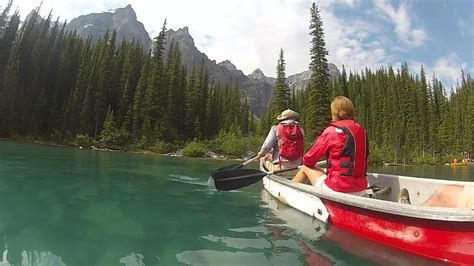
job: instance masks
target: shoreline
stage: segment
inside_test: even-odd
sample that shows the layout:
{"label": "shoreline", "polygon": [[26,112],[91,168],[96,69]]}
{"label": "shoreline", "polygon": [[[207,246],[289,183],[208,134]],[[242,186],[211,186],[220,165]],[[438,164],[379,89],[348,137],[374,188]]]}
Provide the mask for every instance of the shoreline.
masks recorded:
{"label": "shoreline", "polygon": [[[173,157],[199,158],[208,159],[220,160],[237,161],[244,161],[248,160],[254,156],[250,154],[250,150],[248,155],[238,158],[230,158],[225,155],[216,153],[216,152],[208,150],[203,156],[186,156],[183,152],[183,148],[178,149],[174,151],[166,153],[161,153],[150,150],[136,149],[129,149],[125,148],[119,149],[111,149],[107,147],[103,148],[92,145],[89,147],[84,147],[76,143],[62,144],[50,141],[37,140],[33,139],[18,139],[0,138],[0,141],[5,141],[28,144],[34,144],[45,145],[53,147],[73,148],[83,150],[110,152],[131,153],[135,154],[156,155],[162,156]],[[389,167],[389,168],[400,167],[422,166],[445,165],[450,165],[450,162],[438,163],[409,164],[389,162],[384,161],[383,159],[381,163],[373,163],[371,164],[369,159],[369,165]]]}
{"label": "shoreline", "polygon": [[157,156],[155,155],[170,157],[177,157],[196,158],[220,160],[235,161],[246,161],[252,157],[234,158],[229,158],[224,155],[209,151],[203,156],[194,157],[190,156],[183,155],[183,149],[179,149],[175,151],[167,153],[160,153],[154,152],[150,150],[124,149],[117,149],[103,148],[97,147],[93,145],[88,148],[75,144],[59,144],[54,142],[37,140],[26,140],[16,139],[0,138],[0,141],[5,141],[17,143],[42,145],[54,147],[72,148],[74,149],[96,151],[105,152],[126,153],[139,154],[152,155]]}

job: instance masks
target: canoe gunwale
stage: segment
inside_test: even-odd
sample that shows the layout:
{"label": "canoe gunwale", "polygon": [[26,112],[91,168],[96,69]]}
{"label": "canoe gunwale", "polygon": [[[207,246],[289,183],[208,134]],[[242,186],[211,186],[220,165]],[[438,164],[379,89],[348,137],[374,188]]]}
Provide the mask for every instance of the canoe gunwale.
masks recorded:
{"label": "canoe gunwale", "polygon": [[348,194],[324,190],[306,184],[296,183],[277,175],[268,175],[267,177],[273,181],[277,182],[295,189],[318,197],[354,207],[395,215],[440,221],[454,222],[474,222],[474,211],[467,209],[432,207],[416,206],[418,205],[401,204],[389,201],[356,196]]}

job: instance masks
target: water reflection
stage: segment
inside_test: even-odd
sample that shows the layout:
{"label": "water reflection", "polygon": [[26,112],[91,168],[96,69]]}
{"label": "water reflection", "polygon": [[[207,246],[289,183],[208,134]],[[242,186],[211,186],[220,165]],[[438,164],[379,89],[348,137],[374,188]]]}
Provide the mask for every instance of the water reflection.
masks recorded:
{"label": "water reflection", "polygon": [[310,241],[319,241],[326,231],[326,224],[303,214],[295,209],[283,204],[272,196],[266,191],[262,189],[261,198],[263,203],[262,207],[266,207],[270,209],[275,216],[274,224],[267,224],[273,230],[283,230],[286,234]]}
{"label": "water reflection", "polygon": [[[252,253],[239,251],[235,251],[229,252],[229,251],[201,250],[197,250],[195,251],[187,251],[177,254],[176,257],[177,261],[189,265],[207,265],[211,266],[214,265],[218,266],[225,265],[269,265],[267,260],[264,254],[258,253]],[[293,265],[291,264],[279,264],[276,263],[272,265]]]}
{"label": "water reflection", "polygon": [[176,254],[176,260],[181,263],[195,265],[299,265],[303,264],[316,265],[331,265],[334,260],[316,252],[314,246],[308,243],[319,241],[325,232],[325,225],[288,207],[280,207],[280,203],[272,198],[273,197],[264,190],[256,199],[261,202],[262,214],[257,219],[258,226],[234,228],[230,228],[221,235],[211,234],[199,237],[207,249],[187,250]]}
{"label": "water reflection", "polygon": [[184,175],[170,174],[168,178],[168,180],[175,182],[192,185],[196,185],[200,186],[209,187],[209,182],[207,181],[202,181],[202,178],[196,177],[192,177]]}
{"label": "water reflection", "polygon": [[27,251],[23,250],[21,254],[22,259],[21,264],[23,266],[63,266],[67,265],[62,261],[62,258],[56,255],[49,251]]}
{"label": "water reflection", "polygon": [[136,253],[131,253],[120,259],[119,262],[125,264],[125,266],[145,266],[144,262],[143,261],[144,257],[142,254]]}
{"label": "water reflection", "polygon": [[[35,251],[37,250],[29,251],[23,250],[21,253],[21,266],[67,266],[62,260],[62,258],[49,251]],[[0,266],[12,266],[17,264],[15,263],[11,263],[8,259],[9,256],[14,258],[11,253],[9,254],[7,248],[2,255],[2,261],[0,261]],[[9,259],[12,261],[15,259]]]}

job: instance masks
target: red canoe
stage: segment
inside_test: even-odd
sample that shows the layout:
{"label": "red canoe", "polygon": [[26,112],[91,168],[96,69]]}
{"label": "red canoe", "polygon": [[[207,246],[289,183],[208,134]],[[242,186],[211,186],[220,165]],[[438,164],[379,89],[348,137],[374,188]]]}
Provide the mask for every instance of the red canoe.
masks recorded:
{"label": "red canoe", "polygon": [[[474,210],[470,209],[423,207],[417,205],[426,200],[440,185],[464,185],[474,186],[474,182],[463,182],[410,177],[382,174],[369,174],[369,184],[374,187],[381,188],[384,193],[378,194],[368,190],[368,194],[377,198],[360,197],[347,194],[321,190],[309,185],[295,183],[284,177],[273,175],[266,176],[263,180],[264,187],[269,193],[282,202],[324,222],[329,221],[332,225],[374,241],[421,256],[441,262],[468,265],[474,265]],[[403,188],[408,189],[412,205],[398,203],[398,193]]]}

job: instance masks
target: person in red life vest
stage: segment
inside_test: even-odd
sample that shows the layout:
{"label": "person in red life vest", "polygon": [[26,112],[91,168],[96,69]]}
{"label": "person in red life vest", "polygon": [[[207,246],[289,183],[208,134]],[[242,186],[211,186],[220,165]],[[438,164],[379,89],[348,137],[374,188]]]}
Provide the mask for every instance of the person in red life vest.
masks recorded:
{"label": "person in red life vest", "polygon": [[[366,173],[368,160],[368,148],[367,137],[364,128],[354,121],[354,107],[352,103],[348,98],[341,96],[336,96],[331,103],[331,110],[332,120],[329,125],[317,139],[316,142],[304,156],[303,161],[304,166],[301,168],[293,179],[293,181],[301,183],[310,183],[314,186],[329,190],[363,196],[368,185]],[[315,167],[316,163],[324,156],[327,156],[327,175],[322,169]]]}
{"label": "person in red life vest", "polygon": [[290,109],[287,109],[277,116],[278,124],[273,126],[270,130],[257,156],[259,156],[263,162],[265,167],[270,171],[281,169],[290,168],[300,165],[304,152],[304,132],[298,121],[300,114]]}

